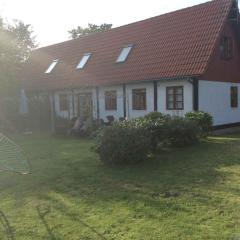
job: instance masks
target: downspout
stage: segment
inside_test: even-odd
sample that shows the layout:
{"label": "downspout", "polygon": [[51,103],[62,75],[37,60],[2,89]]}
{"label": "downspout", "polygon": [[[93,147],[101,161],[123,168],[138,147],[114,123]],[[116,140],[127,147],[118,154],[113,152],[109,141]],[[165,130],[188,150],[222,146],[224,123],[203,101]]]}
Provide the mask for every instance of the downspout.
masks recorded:
{"label": "downspout", "polygon": [[157,81],[155,81],[153,82],[154,86],[154,111],[157,112],[158,110],[158,88],[157,90],[158,86]]}
{"label": "downspout", "polygon": [[126,86],[127,85],[123,84],[123,108],[124,118],[125,120],[127,116],[126,105]]}
{"label": "downspout", "polygon": [[71,116],[70,107],[70,99],[71,95],[70,97],[68,93],[67,94],[68,108],[68,120],[71,120]]}
{"label": "downspout", "polygon": [[75,116],[75,102],[74,95],[74,91],[72,88],[72,109],[73,119]]}
{"label": "downspout", "polygon": [[97,119],[99,122],[100,118],[100,114],[99,103],[99,87],[96,87],[96,95],[97,107],[96,105],[97,109]]}
{"label": "downspout", "polygon": [[56,128],[55,127],[56,123],[55,108],[55,99],[54,92],[52,91],[50,92],[50,96],[51,112],[51,132],[54,133],[55,133]]}
{"label": "downspout", "polygon": [[193,110],[195,111],[199,111],[199,80],[197,78],[193,78],[192,82],[193,90]]}

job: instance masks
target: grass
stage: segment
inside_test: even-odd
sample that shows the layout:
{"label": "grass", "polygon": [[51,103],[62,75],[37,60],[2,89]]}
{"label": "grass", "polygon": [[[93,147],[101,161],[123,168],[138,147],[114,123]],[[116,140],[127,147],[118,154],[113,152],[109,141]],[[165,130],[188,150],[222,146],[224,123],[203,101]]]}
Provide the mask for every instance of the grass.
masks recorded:
{"label": "grass", "polygon": [[[240,239],[240,136],[212,137],[199,145],[185,149],[177,149],[163,152],[154,158],[138,166],[132,167],[110,168],[102,166],[97,157],[90,149],[92,145],[91,140],[63,139],[57,139],[43,134],[30,136],[15,136],[14,140],[20,144],[27,154],[31,162],[32,172],[28,175],[20,175],[8,172],[0,172],[0,209],[6,217],[16,240],[44,240],[48,239],[55,240],[126,239],[146,240],[173,239],[195,240],[212,239],[220,240],[229,239]],[[0,223],[0,239],[8,239],[4,229]]]}

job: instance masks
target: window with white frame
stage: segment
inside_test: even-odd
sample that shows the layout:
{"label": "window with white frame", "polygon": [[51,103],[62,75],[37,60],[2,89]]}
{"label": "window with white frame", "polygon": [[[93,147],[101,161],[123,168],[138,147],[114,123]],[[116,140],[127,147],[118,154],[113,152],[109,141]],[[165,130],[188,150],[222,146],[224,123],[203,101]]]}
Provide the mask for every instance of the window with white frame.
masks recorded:
{"label": "window with white frame", "polygon": [[121,50],[119,57],[118,55],[118,57],[116,62],[119,63],[125,62],[127,59],[133,47],[133,45],[129,45],[125,47]]}
{"label": "window with white frame", "polygon": [[90,58],[92,54],[91,53],[88,53],[84,54],[79,63],[77,66],[77,69],[83,69],[86,65]]}
{"label": "window with white frame", "polygon": [[56,66],[58,64],[59,60],[57,59],[55,60],[53,60],[53,61],[49,66],[47,70],[45,72],[46,74],[50,74]]}

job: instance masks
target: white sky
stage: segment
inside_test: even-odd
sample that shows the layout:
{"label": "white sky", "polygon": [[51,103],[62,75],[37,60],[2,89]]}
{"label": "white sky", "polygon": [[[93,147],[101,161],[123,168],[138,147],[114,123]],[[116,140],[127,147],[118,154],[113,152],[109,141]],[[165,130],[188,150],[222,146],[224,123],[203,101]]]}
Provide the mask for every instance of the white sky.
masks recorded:
{"label": "white sky", "polygon": [[52,44],[66,40],[69,38],[68,31],[79,25],[85,27],[90,23],[100,24],[103,23],[112,23],[114,27],[120,26],[126,24],[151,17],[185,7],[205,2],[207,2],[207,0],[136,0],[36,0],[0,0],[0,16],[9,21],[13,19],[19,19],[33,26],[34,31],[40,46]]}

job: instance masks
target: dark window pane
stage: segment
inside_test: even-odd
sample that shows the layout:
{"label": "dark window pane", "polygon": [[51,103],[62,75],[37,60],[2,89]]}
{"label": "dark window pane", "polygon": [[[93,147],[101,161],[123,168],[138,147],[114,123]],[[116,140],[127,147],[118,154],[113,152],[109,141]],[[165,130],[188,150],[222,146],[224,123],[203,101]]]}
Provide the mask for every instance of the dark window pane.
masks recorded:
{"label": "dark window pane", "polygon": [[133,89],[132,92],[132,106],[133,110],[146,110],[146,89]]}
{"label": "dark window pane", "polygon": [[183,103],[181,102],[177,102],[176,105],[176,109],[182,109],[183,107]]}
{"label": "dark window pane", "polygon": [[168,109],[174,109],[174,103],[173,102],[169,102],[168,105]]}
{"label": "dark window pane", "polygon": [[176,101],[181,101],[181,103],[183,99],[183,95],[176,95]]}
{"label": "dark window pane", "polygon": [[173,96],[174,92],[174,88],[168,88],[167,91],[169,95],[172,94]]}
{"label": "dark window pane", "polygon": [[108,110],[117,110],[117,92],[115,91],[106,91],[105,94],[105,109]]}
{"label": "dark window pane", "polygon": [[166,92],[166,101],[167,109],[170,110],[183,110],[184,106],[183,102],[184,100],[183,91],[183,87],[181,86],[177,87],[167,87]]}
{"label": "dark window pane", "polygon": [[60,111],[68,111],[68,101],[67,94],[60,94],[59,97]]}
{"label": "dark window pane", "polygon": [[221,49],[221,54],[222,58],[226,60],[230,59],[234,57],[234,41],[232,37],[224,37],[222,38]]}
{"label": "dark window pane", "polygon": [[231,87],[231,107],[233,108],[237,108],[238,106],[238,87]]}

